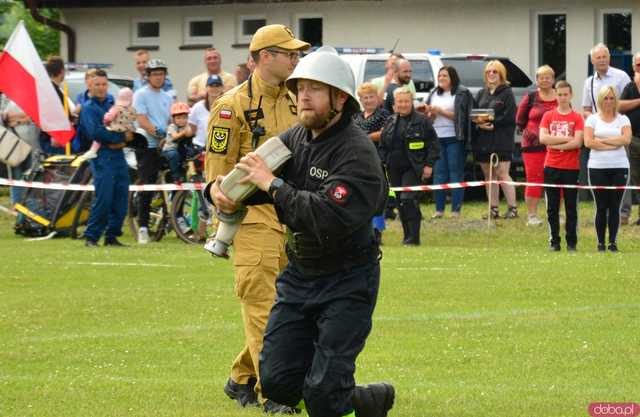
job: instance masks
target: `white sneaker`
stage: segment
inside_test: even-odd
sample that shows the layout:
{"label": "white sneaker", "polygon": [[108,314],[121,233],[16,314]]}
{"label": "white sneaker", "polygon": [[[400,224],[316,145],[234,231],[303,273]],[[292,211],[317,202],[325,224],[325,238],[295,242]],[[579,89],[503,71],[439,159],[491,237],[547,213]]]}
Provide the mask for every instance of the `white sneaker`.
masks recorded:
{"label": "white sneaker", "polygon": [[182,233],[186,233],[190,228],[186,222],[184,218],[180,217],[177,220],[177,224],[180,229],[180,230]]}
{"label": "white sneaker", "polygon": [[141,244],[147,244],[149,243],[149,239],[148,228],[144,227],[139,228],[138,237],[138,243]]}
{"label": "white sneaker", "polygon": [[534,215],[535,216],[529,216],[528,218],[527,225],[530,226],[537,226],[542,224],[544,222],[541,219]]}
{"label": "white sneaker", "polygon": [[80,158],[84,160],[95,159],[97,156],[97,152],[96,152],[92,150],[89,150],[83,154]]}
{"label": "white sneaker", "polygon": [[213,255],[214,252],[213,251],[214,248],[215,238],[214,237],[207,239],[207,240],[203,247],[204,247],[204,249]]}

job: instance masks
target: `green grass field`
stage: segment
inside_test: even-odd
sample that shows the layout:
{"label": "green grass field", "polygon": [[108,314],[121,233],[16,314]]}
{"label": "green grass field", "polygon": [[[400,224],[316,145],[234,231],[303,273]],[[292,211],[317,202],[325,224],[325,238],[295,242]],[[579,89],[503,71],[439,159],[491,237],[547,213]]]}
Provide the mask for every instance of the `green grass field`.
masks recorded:
{"label": "green grass field", "polygon": [[[398,391],[392,417],[587,416],[588,403],[599,401],[640,401],[640,226],[625,226],[619,239],[620,254],[596,253],[591,204],[582,204],[578,253],[549,253],[545,227],[525,227],[525,220],[503,221],[489,231],[479,217],[486,207],[477,203],[465,206],[463,219],[426,220],[421,248],[401,247],[398,221],[392,222],[384,236],[381,289],[372,332],[358,362],[358,382],[391,381]],[[241,323],[229,261],[211,259],[201,248],[184,244],[171,235],[158,243],[138,247],[129,234],[123,239],[132,246],[126,249],[86,249],[81,242],[66,239],[32,242],[13,236],[10,217],[0,214],[0,417],[186,416],[238,417],[263,415],[256,409],[242,410],[221,392],[231,362],[242,345]],[[434,207],[424,208],[428,219]]]}

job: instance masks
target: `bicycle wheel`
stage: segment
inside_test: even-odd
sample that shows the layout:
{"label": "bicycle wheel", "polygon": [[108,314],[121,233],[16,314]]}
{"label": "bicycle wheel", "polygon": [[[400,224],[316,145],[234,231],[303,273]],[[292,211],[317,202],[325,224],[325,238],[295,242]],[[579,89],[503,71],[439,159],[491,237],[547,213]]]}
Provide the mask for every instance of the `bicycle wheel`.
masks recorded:
{"label": "bicycle wheel", "polygon": [[84,191],[80,197],[76,206],[70,233],[72,239],[76,239],[83,238],[89,216],[89,211],[94,198],[94,192],[90,191]]}
{"label": "bicycle wheel", "polygon": [[[150,206],[150,210],[148,228],[149,237],[151,241],[160,241],[163,237],[167,230],[168,224],[168,212],[166,203],[164,193],[160,191],[152,191],[153,194]],[[128,222],[130,230],[134,237],[137,237],[139,227],[138,218],[138,200],[141,192],[135,191],[130,193],[128,212],[129,213]]]}
{"label": "bicycle wheel", "polygon": [[212,220],[211,213],[208,203],[206,203],[198,191],[179,191],[174,194],[171,206],[171,221],[174,229],[178,237],[185,242],[195,244],[200,243],[204,243],[207,238],[212,235],[215,230]]}

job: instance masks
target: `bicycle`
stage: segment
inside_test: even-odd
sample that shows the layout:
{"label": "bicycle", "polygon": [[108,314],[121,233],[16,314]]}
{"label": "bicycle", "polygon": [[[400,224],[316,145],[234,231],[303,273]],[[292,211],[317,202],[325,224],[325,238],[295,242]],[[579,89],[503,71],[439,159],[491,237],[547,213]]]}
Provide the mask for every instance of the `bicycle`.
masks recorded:
{"label": "bicycle", "polygon": [[[173,228],[180,239],[187,243],[194,244],[200,244],[205,242],[215,231],[215,226],[212,215],[212,209],[199,190],[182,190],[175,192],[171,201],[171,213],[170,217]],[[193,183],[203,183],[203,173],[205,152],[201,151],[196,155],[187,159],[187,174],[188,182]]]}

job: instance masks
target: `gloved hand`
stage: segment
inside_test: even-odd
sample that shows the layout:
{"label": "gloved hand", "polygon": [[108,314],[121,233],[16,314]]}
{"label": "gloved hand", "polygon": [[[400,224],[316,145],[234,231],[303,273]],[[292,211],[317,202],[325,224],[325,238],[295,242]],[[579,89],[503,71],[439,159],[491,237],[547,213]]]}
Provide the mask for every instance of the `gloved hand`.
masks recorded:
{"label": "gloved hand", "polygon": [[158,138],[165,138],[167,133],[166,132],[164,129],[155,127],[157,128],[156,129],[155,136]]}

